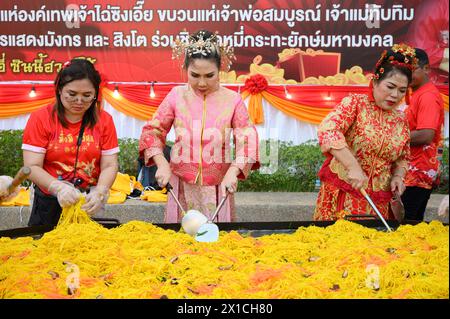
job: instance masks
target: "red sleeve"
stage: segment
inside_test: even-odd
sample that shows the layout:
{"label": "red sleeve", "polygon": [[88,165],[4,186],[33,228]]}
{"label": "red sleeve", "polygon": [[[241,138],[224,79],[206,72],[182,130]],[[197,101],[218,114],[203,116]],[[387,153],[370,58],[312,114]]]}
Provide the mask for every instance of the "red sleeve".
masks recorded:
{"label": "red sleeve", "polygon": [[119,151],[117,135],[114,123],[112,119],[111,115],[104,111],[103,110],[102,119],[103,123],[102,128],[102,132],[101,145],[102,155],[110,155],[118,153]]}
{"label": "red sleeve", "polygon": [[416,119],[417,121],[416,130],[427,129],[433,129],[440,132],[440,116],[443,108],[442,101],[434,94],[430,93],[426,93],[421,95],[417,105],[419,105],[417,114]]}
{"label": "red sleeve", "polygon": [[356,97],[351,94],[342,99],[342,100],[322,121],[319,126],[317,131],[319,144],[323,153],[328,153],[332,149],[341,149],[348,146],[345,138],[345,134],[357,118],[358,111]]}
{"label": "red sleeve", "polygon": [[28,120],[23,134],[22,149],[38,153],[42,153],[45,154],[48,147],[51,136],[51,120],[49,120],[50,114],[47,113],[47,108],[44,110],[39,110],[31,114]]}

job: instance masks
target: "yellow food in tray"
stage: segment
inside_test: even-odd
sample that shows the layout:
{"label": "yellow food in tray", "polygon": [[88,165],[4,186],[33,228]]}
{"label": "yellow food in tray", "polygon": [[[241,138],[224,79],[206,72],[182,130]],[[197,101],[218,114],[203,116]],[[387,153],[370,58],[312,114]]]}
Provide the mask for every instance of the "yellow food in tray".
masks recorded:
{"label": "yellow food in tray", "polygon": [[0,237],[0,298],[445,298],[449,298],[449,228],[436,221],[400,227],[391,234],[341,220],[326,228],[312,226],[299,228],[294,234],[276,234],[255,238],[243,236],[236,232],[221,232],[219,241],[214,243],[201,243],[185,233],[161,229],[149,223],[134,221],[112,229],[107,229],[90,220],[80,208],[81,203],[65,211],[57,228],[37,240],[27,237],[15,239]]}

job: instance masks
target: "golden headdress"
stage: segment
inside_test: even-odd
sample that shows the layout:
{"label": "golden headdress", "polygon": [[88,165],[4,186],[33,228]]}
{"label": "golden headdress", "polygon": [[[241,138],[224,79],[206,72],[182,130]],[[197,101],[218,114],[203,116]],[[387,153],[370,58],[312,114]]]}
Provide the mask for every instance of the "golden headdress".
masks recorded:
{"label": "golden headdress", "polygon": [[182,41],[178,37],[172,45],[172,59],[185,59],[188,57],[196,56],[200,55],[206,57],[217,54],[221,57],[221,69],[228,71],[232,65],[232,61],[236,59],[234,52],[234,48],[224,43],[218,43],[217,32],[208,37],[204,31],[200,31],[194,36],[189,36],[187,43]]}
{"label": "golden headdress", "polygon": [[417,68],[418,64],[418,60],[415,54],[415,49],[411,47],[404,43],[394,44],[392,48],[389,51],[385,50],[382,53],[380,58],[377,63],[375,67],[374,78],[378,80],[384,72],[383,64],[388,63],[402,67],[407,68],[413,71]]}

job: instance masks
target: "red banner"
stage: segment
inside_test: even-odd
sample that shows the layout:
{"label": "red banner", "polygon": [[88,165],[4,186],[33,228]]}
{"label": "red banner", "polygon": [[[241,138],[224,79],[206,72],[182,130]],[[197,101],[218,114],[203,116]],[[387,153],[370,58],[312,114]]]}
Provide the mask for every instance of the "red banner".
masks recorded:
{"label": "red banner", "polygon": [[433,82],[448,83],[448,0],[374,1],[372,5],[363,1],[339,1],[334,4],[329,1],[248,0],[184,1],[139,1],[99,0],[95,1],[27,0],[19,1],[7,0],[0,3],[0,81],[36,80],[53,80],[56,73],[64,62],[77,56],[91,59],[108,81],[138,81],[181,82],[185,80],[179,61],[172,60],[171,44],[177,36],[184,40],[187,34],[203,29],[220,32],[218,38],[234,46],[237,59],[228,73],[222,75],[221,82],[234,83],[244,83],[249,76],[256,73],[263,74],[271,83],[333,85],[367,84],[368,75],[383,49],[402,41],[426,50],[430,56]]}

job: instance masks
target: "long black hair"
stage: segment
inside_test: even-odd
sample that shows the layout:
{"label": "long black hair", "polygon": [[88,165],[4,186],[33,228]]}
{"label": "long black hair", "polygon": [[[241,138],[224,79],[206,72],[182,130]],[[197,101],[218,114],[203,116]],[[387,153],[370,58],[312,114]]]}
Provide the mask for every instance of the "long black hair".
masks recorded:
{"label": "long black hair", "polygon": [[73,81],[87,79],[91,82],[95,89],[95,99],[92,101],[90,106],[83,116],[83,120],[82,124],[87,127],[93,128],[98,120],[98,111],[99,103],[98,99],[101,80],[101,76],[90,61],[76,58],[67,63],[59,72],[54,82],[56,99],[57,100],[53,109],[53,113],[56,113],[59,121],[63,127],[68,128],[68,123],[64,115],[65,110],[61,100],[60,92],[61,92],[64,86]]}

